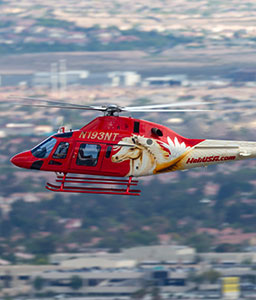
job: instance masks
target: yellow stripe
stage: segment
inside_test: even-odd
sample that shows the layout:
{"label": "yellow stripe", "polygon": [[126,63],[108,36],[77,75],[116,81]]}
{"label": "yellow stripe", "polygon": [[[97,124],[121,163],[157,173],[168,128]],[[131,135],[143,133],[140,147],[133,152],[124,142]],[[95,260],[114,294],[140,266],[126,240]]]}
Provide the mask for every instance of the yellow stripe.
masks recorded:
{"label": "yellow stripe", "polygon": [[237,287],[223,287],[222,291],[224,292],[222,293],[231,292],[239,292],[239,288]]}
{"label": "yellow stripe", "polygon": [[227,278],[223,278],[223,284],[238,284],[239,282],[239,278],[237,277],[225,277]]}

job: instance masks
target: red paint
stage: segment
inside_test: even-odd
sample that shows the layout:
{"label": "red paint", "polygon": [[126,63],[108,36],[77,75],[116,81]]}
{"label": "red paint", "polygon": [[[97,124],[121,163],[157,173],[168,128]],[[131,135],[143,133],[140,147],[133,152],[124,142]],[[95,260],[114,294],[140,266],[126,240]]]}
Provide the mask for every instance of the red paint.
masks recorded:
{"label": "red paint", "polygon": [[[11,160],[13,164],[21,168],[36,169],[43,171],[48,171],[61,172],[65,174],[70,173],[84,174],[106,176],[124,177],[128,174],[130,166],[128,161],[116,163],[111,160],[111,156],[116,152],[114,148],[123,138],[139,135],[149,139],[155,139],[161,145],[160,141],[167,143],[167,136],[173,141],[176,137],[179,143],[185,143],[186,146],[192,147],[203,141],[202,139],[188,139],[181,136],[164,126],[154,123],[142,120],[125,117],[113,116],[103,116],[95,119],[77,131],[59,133],[52,136],[49,140],[47,146],[51,150],[45,157],[43,152],[44,142],[39,146],[32,149],[33,150],[23,152],[14,156]],[[86,160],[79,151],[80,147],[90,147],[100,149],[96,165],[82,165]],[[161,130],[163,134],[161,137],[151,132],[152,128],[157,128]],[[135,132],[134,122],[139,122],[139,132]],[[61,146],[68,147],[68,149],[64,156],[62,153]],[[109,149],[111,149],[111,154],[108,156]],[[34,150],[39,147],[41,150]],[[88,146],[83,144],[90,144]]]}
{"label": "red paint", "polygon": [[27,151],[20,153],[12,157],[10,161],[15,165],[19,167],[24,168],[30,169],[31,166],[33,162],[35,162],[37,160],[31,153],[31,151]]}

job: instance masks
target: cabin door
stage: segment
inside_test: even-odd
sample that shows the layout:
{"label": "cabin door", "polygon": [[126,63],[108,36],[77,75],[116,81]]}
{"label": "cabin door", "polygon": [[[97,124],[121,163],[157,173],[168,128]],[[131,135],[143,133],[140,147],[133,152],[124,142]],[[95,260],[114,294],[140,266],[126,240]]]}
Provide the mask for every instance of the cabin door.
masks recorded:
{"label": "cabin door", "polygon": [[74,171],[78,173],[84,173],[88,172],[94,174],[94,173],[98,173],[101,169],[102,162],[105,151],[105,145],[103,144],[95,143],[81,142],[77,142],[73,153],[70,167],[72,171]]}

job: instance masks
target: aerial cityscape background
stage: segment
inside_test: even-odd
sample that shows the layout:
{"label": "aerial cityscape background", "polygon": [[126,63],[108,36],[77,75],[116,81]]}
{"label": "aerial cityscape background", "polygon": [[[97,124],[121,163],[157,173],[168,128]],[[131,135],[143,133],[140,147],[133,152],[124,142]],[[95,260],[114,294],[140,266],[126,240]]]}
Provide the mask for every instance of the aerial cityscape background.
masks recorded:
{"label": "aerial cityscape background", "polygon": [[197,101],[210,102],[209,112],[180,114],[140,113],[131,116],[163,124],[187,138],[202,138],[256,141],[256,44],[255,1],[220,0],[140,1],[113,0],[83,1],[24,1],[0,1],[0,224],[0,299],[53,299],[90,297],[96,299],[203,299],[216,298],[251,299],[256,297],[256,160],[249,160],[187,171],[141,178],[142,195],[139,197],[55,194],[44,189],[45,183],[55,174],[19,169],[13,166],[9,160],[14,154],[31,148],[63,126],[69,129],[80,128],[98,115],[94,112],[24,107],[13,104],[23,97],[35,97],[88,105],[118,104],[124,106]]}

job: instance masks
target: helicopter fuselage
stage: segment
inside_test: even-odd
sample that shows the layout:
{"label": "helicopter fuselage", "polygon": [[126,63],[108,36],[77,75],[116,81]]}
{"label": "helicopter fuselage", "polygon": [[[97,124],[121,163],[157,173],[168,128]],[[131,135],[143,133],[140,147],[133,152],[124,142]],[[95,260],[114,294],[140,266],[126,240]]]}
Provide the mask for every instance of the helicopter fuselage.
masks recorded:
{"label": "helicopter fuselage", "polygon": [[134,176],[136,177],[150,175],[179,170],[187,169],[249,158],[256,158],[256,142],[229,141],[200,139],[189,139],[181,136],[164,126],[154,123],[142,120],[127,117],[107,116],[103,116],[95,119],[83,127],[79,130],[58,133],[53,135],[31,150],[15,155],[11,160],[12,163],[22,168],[33,169],[57,172],[122,177]]}

